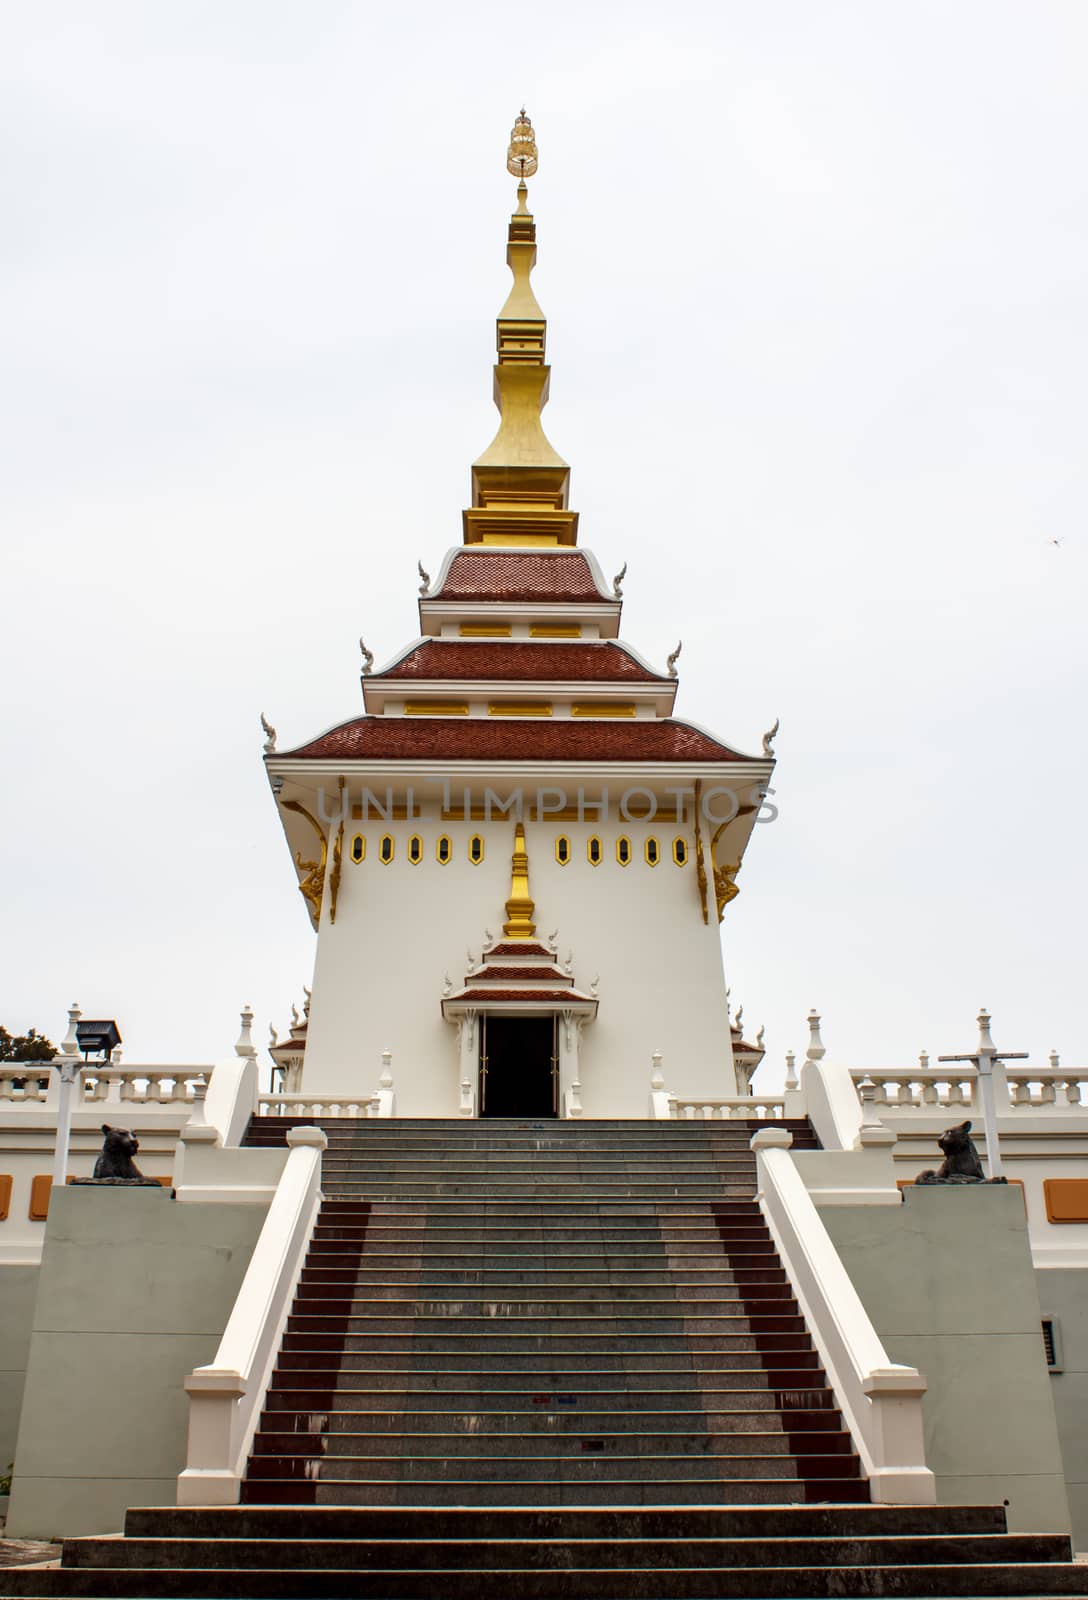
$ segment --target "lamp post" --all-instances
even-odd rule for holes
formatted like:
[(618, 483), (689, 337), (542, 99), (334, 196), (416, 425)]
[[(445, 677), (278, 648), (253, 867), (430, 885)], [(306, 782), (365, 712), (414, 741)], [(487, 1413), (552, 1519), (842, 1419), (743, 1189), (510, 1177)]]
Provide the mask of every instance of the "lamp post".
[(991, 1015), (983, 1008), (977, 1018), (980, 1031), (978, 1051), (974, 1054), (942, 1055), (937, 1058), (941, 1062), (972, 1062), (976, 1069), (985, 1135), (986, 1155), (989, 1177), (993, 1179), (1002, 1176), (1002, 1166), (999, 1145), (993, 1082), (993, 1068), (996, 1061), (1027, 1059), (1028, 1052), (999, 1052), (995, 1049), (990, 1030)]
[[(73, 1089), (92, 1051), (100, 1051), (108, 1062), (112, 1050), (122, 1042), (115, 1020), (81, 1022), (77, 1008), (73, 1007), (70, 1016), (69, 1034), (62, 1045), (66, 1053), (56, 1061), (59, 1077), (58, 1115), (52, 1183), (61, 1187), (66, 1183), (71, 1130)], [(70, 1054), (73, 1021), (75, 1047), (83, 1052), (83, 1062), (75, 1052)]]

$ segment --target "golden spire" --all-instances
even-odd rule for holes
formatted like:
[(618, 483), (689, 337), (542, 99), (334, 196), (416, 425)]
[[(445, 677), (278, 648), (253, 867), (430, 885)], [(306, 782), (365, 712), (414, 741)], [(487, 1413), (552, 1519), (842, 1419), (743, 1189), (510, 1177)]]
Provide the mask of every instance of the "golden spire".
[(503, 926), (503, 933), (509, 939), (530, 940), (534, 937), (536, 929), (533, 920), (535, 906), (529, 892), (528, 859), (524, 827), (519, 821), (516, 826), (512, 866), (511, 893), (505, 907), (508, 920)]
[(507, 258), (515, 281), (497, 320), (497, 363), (494, 369), (494, 397), (502, 419), (494, 440), (472, 468), (472, 507), (463, 514), (465, 544), (527, 543), (534, 545), (575, 544), (578, 514), (567, 510), (570, 468), (546, 440), (540, 415), (548, 398), (550, 370), (545, 361), (546, 321), (529, 281), (536, 258), (535, 222), (527, 206), (527, 179), (537, 171), (538, 157), (533, 127), (523, 109), (515, 122), (507, 155), (507, 169), (518, 178), (518, 207), (509, 220)]

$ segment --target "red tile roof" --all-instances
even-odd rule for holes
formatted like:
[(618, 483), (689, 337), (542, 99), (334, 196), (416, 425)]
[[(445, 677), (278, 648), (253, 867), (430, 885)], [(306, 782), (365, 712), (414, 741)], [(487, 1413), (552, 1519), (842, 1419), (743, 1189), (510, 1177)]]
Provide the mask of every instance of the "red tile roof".
[(515, 980), (519, 982), (527, 980), (565, 981), (570, 976), (554, 966), (525, 967), (496, 963), (489, 971), (474, 971), (472, 975), (472, 983)]
[(484, 989), (480, 990), (470, 989), (448, 996), (449, 1000), (457, 1003), (493, 1001), (556, 1002), (570, 1003), (585, 1002), (585, 997), (581, 993), (568, 989), (560, 991), (546, 991), (527, 989), (516, 989), (498, 990)]
[(281, 754), (295, 758), (398, 761), (457, 760), (547, 762), (702, 762), (743, 761), (747, 758), (683, 722), (672, 720), (572, 720), (364, 717), (345, 723), (305, 745)]
[(389, 670), (368, 679), (370, 683), (404, 679), (423, 680), (565, 681), (648, 682), (673, 683), (672, 679), (650, 671), (623, 647), (612, 642), (565, 643), (432, 640), (422, 642)]
[(550, 553), (463, 550), (454, 557), (441, 589), (427, 599), (490, 601), (516, 600), (596, 602), (614, 597), (602, 595), (595, 582), (590, 564), (583, 553), (575, 551)]
[[(525, 941), (501, 942), (486, 952), (484, 956), (485, 961), (497, 956), (545, 956), (554, 961), (554, 952), (547, 950), (537, 942)], [(540, 968), (542, 972), (547, 968)]]

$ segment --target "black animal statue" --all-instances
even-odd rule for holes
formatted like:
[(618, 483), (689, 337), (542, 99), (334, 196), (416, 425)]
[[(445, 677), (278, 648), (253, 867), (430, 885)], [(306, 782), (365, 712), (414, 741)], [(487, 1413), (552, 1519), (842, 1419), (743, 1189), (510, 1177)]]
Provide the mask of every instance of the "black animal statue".
[(103, 1125), (101, 1130), (105, 1137), (102, 1152), (98, 1157), (93, 1172), (94, 1179), (109, 1179), (133, 1181), (147, 1181), (131, 1159), (139, 1147), (137, 1140), (130, 1130)]
[(949, 1128), (939, 1137), (938, 1143), (945, 1157), (939, 1169), (923, 1171), (915, 1181), (919, 1184), (972, 1184), (986, 1181), (977, 1149), (970, 1137), (972, 1122), (966, 1122)]

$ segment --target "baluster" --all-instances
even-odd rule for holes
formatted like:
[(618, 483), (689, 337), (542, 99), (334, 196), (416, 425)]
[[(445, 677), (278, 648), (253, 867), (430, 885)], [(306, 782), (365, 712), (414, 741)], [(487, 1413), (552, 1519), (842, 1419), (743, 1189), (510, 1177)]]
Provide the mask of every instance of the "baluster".
[(1057, 1086), (1054, 1078), (1040, 1079), (1040, 1103), (1044, 1105), (1052, 1105), (1056, 1103)]
[(0, 1077), (0, 1101), (10, 1101), (14, 1099), (13, 1075), (5, 1074)]
[(1065, 1080), (1065, 1094), (1067, 1105), (1078, 1105), (1082, 1104), (1080, 1080), (1074, 1077), (1070, 1077)]
[(937, 1081), (928, 1077), (922, 1081), (922, 1103), (927, 1106), (934, 1106), (940, 1104), (940, 1098), (939, 1085)]

